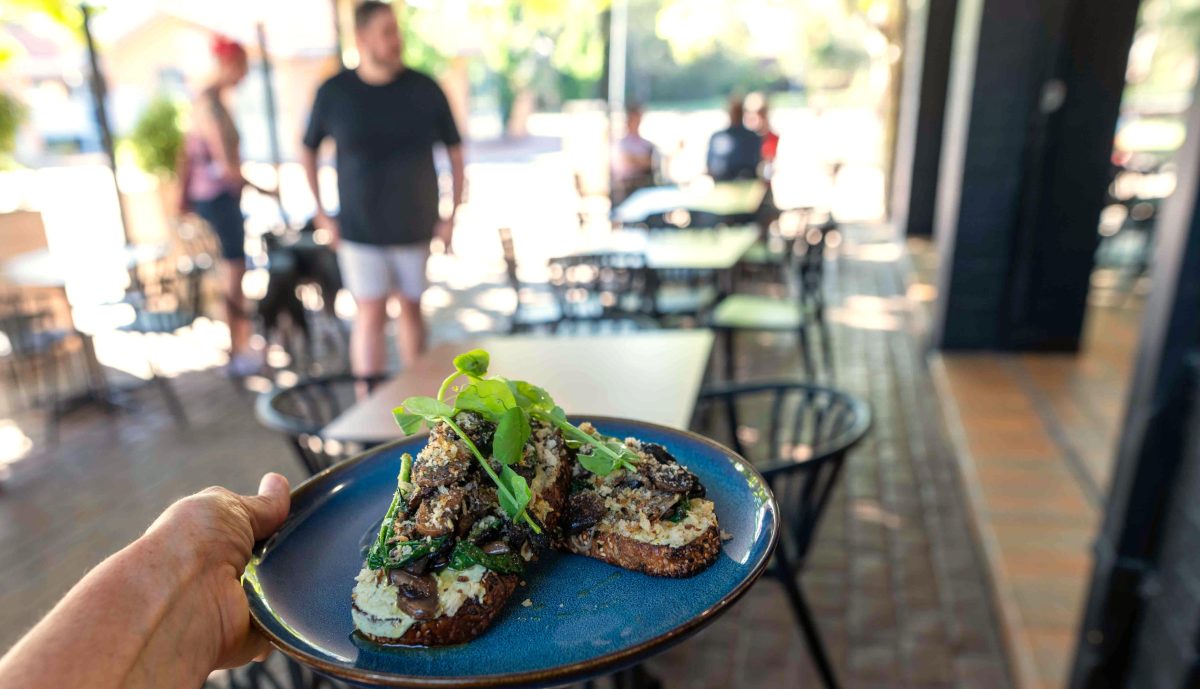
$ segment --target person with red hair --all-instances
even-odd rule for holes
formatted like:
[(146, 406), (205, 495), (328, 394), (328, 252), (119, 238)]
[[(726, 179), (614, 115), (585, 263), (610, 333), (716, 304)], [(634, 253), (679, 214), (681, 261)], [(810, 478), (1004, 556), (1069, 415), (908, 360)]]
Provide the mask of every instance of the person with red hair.
[(224, 266), (226, 318), (230, 330), (231, 354), (228, 372), (235, 377), (250, 375), (261, 368), (262, 358), (249, 347), (251, 328), (243, 303), (242, 280), (245, 272), (244, 221), (240, 205), (242, 190), (248, 183), (242, 175), (239, 149), (240, 139), (236, 126), (224, 99), (246, 76), (248, 69), (247, 53), (240, 44), (224, 36), (215, 35), (210, 48), (216, 64), (213, 77), (195, 100), (192, 111), (192, 127), (185, 139), (184, 160), (181, 166), (182, 189), (181, 212), (193, 211), (206, 221), (219, 239)]

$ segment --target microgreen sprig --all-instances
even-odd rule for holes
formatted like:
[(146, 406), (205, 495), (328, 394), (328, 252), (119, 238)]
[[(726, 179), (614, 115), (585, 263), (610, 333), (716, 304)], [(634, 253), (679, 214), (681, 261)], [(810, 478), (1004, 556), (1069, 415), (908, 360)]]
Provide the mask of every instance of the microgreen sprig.
[(638, 457), (621, 443), (595, 437), (570, 423), (565, 414), (545, 389), (525, 381), (511, 380), (498, 376), (484, 378), (491, 360), (488, 353), (482, 350), (474, 350), (455, 358), (456, 375), (447, 380), (452, 381), (459, 374), (468, 377), (468, 384), (459, 390), (455, 403), (457, 408), (474, 411), (496, 423), (502, 415), (514, 407), (521, 410), (527, 417), (537, 419), (557, 427), (569, 438), (592, 447), (591, 454), (578, 454), (580, 463), (589, 471), (604, 476), (619, 468), (633, 470)]
[(466, 433), (453, 419), (458, 411), (471, 408), (451, 406), (444, 401), (452, 383), (461, 376), (471, 377), (485, 373), (489, 362), (488, 354), (480, 349), (455, 357), (455, 371), (442, 382), (437, 398), (421, 397), (410, 397), (393, 411), (395, 419), (405, 433), (410, 435), (418, 431), (423, 422), (431, 428), (439, 422), (444, 423), (453, 430), (469, 449), (497, 488), (497, 497), (501, 507), (514, 522), (523, 518), (536, 533), (541, 533), (540, 527), (525, 511), (533, 496), (526, 479), (514, 471), (510, 465), (519, 461), (530, 432), (528, 418), (515, 404), (497, 414), (484, 414), (485, 418), (498, 424), (493, 443), (493, 455), (502, 465), (499, 475)]

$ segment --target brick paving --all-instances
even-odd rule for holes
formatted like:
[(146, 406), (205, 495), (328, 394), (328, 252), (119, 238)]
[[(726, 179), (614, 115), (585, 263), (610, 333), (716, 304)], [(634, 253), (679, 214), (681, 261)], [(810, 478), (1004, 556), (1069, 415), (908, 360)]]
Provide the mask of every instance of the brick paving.
[[(982, 559), (970, 529), (956, 464), (944, 431), (920, 342), (920, 319), (907, 300), (896, 248), (861, 231), (829, 271), (838, 384), (870, 400), (875, 414), (874, 429), (849, 459), (802, 580), (844, 686), (852, 688), (983, 689), (1011, 687)], [(214, 483), (250, 491), (263, 471), (279, 470), (296, 480), (301, 473), (280, 439), (256, 426), (252, 412), (253, 397), (208, 370), (183, 374), (176, 380), (192, 423), (179, 432), (152, 389), (137, 394), (138, 411), (110, 417), (95, 411), (69, 417), (57, 448), (42, 448), (37, 415), (17, 414), (13, 422), (36, 441), (32, 453), (12, 465), (0, 486), (0, 648), (6, 648), (88, 568), (132, 538), (172, 499)], [(697, 636), (649, 662), (650, 668), (669, 687), (762, 687), (819, 686), (779, 585), (764, 579), (733, 610)], [(753, 377), (795, 376), (800, 366), (790, 338), (749, 336), (740, 350)], [(435, 316), (435, 335), (462, 326), (454, 311), (478, 295), (456, 290)], [(471, 307), (493, 319), (486, 305), (472, 302)]]

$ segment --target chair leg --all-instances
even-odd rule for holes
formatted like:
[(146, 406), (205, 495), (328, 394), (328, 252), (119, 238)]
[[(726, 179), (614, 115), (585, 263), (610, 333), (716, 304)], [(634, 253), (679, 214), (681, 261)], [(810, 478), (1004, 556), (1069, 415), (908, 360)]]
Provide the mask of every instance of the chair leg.
[(790, 565), (781, 542), (775, 553), (776, 561), (776, 575), (781, 583), (800, 626), (819, 674), (826, 689), (838, 689), (839, 686), (818, 628)]
[(733, 382), (735, 378), (736, 361), (735, 342), (736, 331), (732, 329), (725, 329), (720, 333), (723, 339), (724, 351), (723, 366), (724, 364), (724, 377), (726, 382)]
[(808, 333), (807, 324), (801, 324), (797, 333), (806, 378), (811, 381), (817, 380), (817, 373), (810, 341)]
[(151, 374), (152, 379), (164, 397), (165, 404), (179, 426), (183, 428), (189, 424), (183, 407), (169, 380), (162, 376), (154, 362), (153, 352), (152, 348), (147, 348), (147, 361)]
[(56, 446), (59, 438), (58, 433), (59, 422), (62, 414), (59, 392), (59, 378), (57, 362), (58, 350), (52, 349), (44, 356), (45, 362), (45, 380), (48, 405), (47, 414), (46, 433), (47, 445)]

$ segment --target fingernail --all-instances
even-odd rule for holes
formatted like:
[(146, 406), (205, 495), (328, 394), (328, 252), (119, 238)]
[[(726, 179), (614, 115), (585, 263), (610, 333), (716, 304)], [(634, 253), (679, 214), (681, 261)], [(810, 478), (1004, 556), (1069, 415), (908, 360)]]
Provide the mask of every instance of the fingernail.
[(286, 492), (286, 479), (279, 474), (273, 472), (266, 474), (262, 477), (258, 491), (259, 495), (266, 495), (270, 493)]

